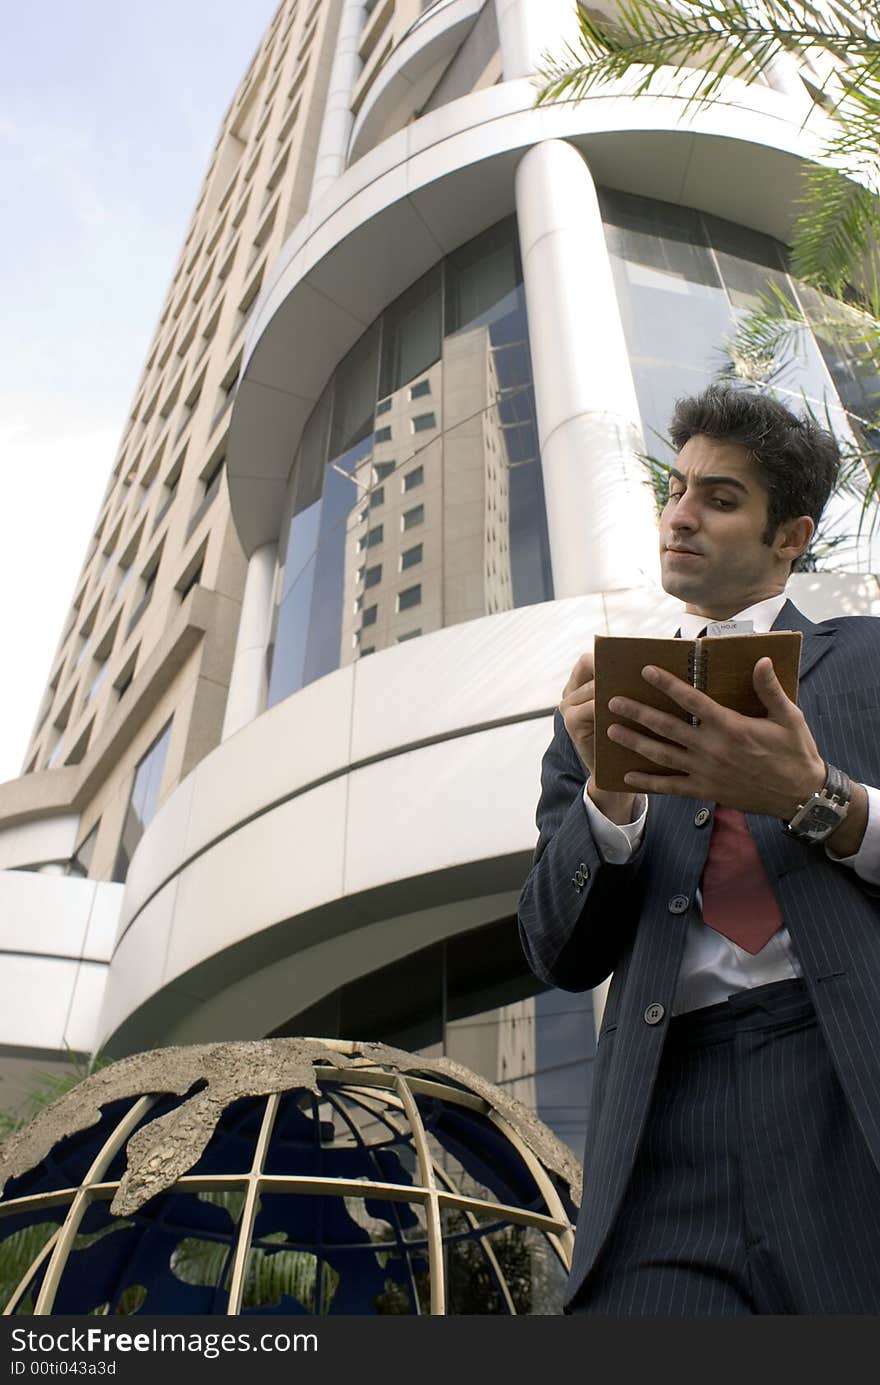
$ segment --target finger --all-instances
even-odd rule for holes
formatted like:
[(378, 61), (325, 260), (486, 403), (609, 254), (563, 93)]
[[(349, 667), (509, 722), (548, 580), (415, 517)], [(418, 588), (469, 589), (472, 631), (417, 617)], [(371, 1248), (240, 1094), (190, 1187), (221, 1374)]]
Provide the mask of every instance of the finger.
[(608, 704), (610, 712), (616, 716), (622, 716), (654, 732), (665, 739), (690, 748), (696, 747), (699, 730), (680, 718), (653, 707), (623, 697), (615, 696)]
[(562, 702), (565, 706), (576, 706), (588, 702), (593, 702), (595, 697), (595, 689), (593, 680), (590, 681), (568, 693), (563, 695)]
[(576, 706), (564, 705), (559, 708), (565, 725), (570, 734), (592, 734), (595, 726), (595, 704), (591, 702)]
[(770, 717), (778, 722), (790, 721), (793, 713), (800, 713), (797, 705), (788, 697), (777, 676), (770, 657), (766, 656), (757, 661), (753, 670), (753, 688), (767, 710)]
[(701, 721), (719, 724), (723, 721), (725, 710), (705, 694), (665, 670), (649, 665), (642, 668), (642, 678), (652, 686), (657, 688), (678, 705)]
[(656, 740), (631, 729), (615, 723), (609, 726), (607, 733), (608, 738), (635, 751), (654, 764), (686, 773), (690, 760), (690, 754), (679, 746)]
[(582, 654), (574, 666), (563, 691), (563, 698), (576, 688), (593, 679), (594, 673), (594, 659), (592, 654)]
[(624, 779), (629, 789), (635, 792), (684, 797), (700, 797), (690, 785), (690, 776), (681, 774), (653, 775), (635, 771), (625, 774)]

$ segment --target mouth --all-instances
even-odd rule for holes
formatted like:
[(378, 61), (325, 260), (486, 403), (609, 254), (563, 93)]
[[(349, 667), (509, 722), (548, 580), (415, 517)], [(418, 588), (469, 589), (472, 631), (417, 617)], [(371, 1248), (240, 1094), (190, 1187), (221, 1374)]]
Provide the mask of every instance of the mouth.
[(702, 557), (703, 555), (697, 551), (679, 547), (666, 546), (665, 553), (677, 556), (695, 556)]

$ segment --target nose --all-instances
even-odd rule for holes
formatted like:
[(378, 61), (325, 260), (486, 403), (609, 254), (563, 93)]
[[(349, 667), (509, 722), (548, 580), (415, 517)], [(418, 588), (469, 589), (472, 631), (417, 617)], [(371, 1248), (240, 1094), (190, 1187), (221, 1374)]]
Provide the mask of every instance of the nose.
[(691, 533), (698, 527), (697, 506), (691, 499), (689, 490), (685, 492), (675, 504), (670, 515), (670, 528), (673, 534), (686, 533)]

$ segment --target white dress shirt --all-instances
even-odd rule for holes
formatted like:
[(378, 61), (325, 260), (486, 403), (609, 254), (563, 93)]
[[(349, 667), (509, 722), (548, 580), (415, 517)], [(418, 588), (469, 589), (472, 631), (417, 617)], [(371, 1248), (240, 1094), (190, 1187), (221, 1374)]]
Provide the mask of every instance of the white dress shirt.
[[(787, 928), (783, 925), (762, 949), (754, 956), (696, 918), (690, 922), (673, 1004), (673, 1015), (723, 1001), (739, 990), (803, 975)], [(621, 825), (611, 822), (595, 805), (584, 789), (584, 801), (595, 843), (604, 860), (611, 864), (625, 864), (640, 844), (649, 811), (647, 795), (637, 795), (634, 809), (638, 815), (633, 822)], [(846, 858), (836, 857), (825, 848), (831, 860), (851, 868), (868, 883), (880, 885), (880, 790), (865, 785), (868, 799), (868, 823), (858, 853)], [(768, 633), (787, 599), (784, 593), (761, 601), (737, 614), (732, 620), (752, 622), (754, 633)], [(704, 616), (682, 613), (680, 625), (682, 637), (695, 638), (707, 623)], [(696, 902), (701, 909), (701, 892), (697, 890)]]

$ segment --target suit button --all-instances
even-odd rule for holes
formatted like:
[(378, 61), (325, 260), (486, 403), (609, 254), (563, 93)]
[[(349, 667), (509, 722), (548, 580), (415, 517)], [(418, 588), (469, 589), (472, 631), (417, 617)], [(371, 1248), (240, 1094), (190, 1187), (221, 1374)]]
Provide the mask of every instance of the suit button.
[(658, 1002), (654, 1002), (647, 1007), (644, 1013), (644, 1019), (647, 1024), (652, 1025), (658, 1024), (663, 1018), (665, 1014), (665, 1007)]
[(710, 819), (711, 815), (710, 811), (705, 808), (701, 808), (695, 815), (693, 821), (695, 827), (700, 828), (704, 827)]
[(685, 912), (689, 905), (689, 897), (681, 893), (670, 898), (667, 907), (669, 912), (673, 914), (681, 914)]
[(582, 886), (582, 882), (576, 877), (572, 877), (572, 883), (576, 891), (577, 892), (581, 892)]
[(590, 872), (589, 868), (585, 862), (580, 862), (578, 869), (578, 873), (583, 873), (585, 880), (589, 878)]

